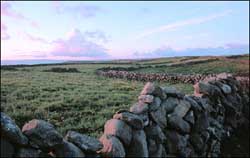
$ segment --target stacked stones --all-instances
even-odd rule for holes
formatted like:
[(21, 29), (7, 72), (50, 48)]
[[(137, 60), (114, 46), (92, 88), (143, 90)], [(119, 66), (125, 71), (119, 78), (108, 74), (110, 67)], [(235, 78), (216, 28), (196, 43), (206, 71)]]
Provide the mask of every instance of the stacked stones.
[(67, 135), (63, 138), (55, 129), (53, 125), (42, 120), (32, 120), (24, 125), (21, 132), (12, 119), (5, 114), (1, 112), (1, 156), (8, 157), (12, 156), (23, 157), (98, 157), (172, 157), (217, 157), (221, 155), (221, 149), (223, 140), (228, 139), (238, 130), (243, 130), (249, 134), (249, 91), (249, 87), (244, 87), (245, 84), (242, 85), (242, 81), (238, 81), (234, 78), (226, 75), (221, 75), (193, 85), (195, 90), (194, 95), (186, 95), (178, 91), (172, 87), (166, 87), (162, 88), (149, 82), (145, 85), (138, 98), (138, 102), (133, 105), (129, 110), (121, 110), (115, 113), (112, 119), (108, 120), (104, 126), (104, 133), (99, 140), (73, 131), (68, 131)]
[(118, 111), (111, 120), (107, 121), (104, 128), (104, 133), (100, 140), (104, 147), (100, 152), (106, 156), (115, 157), (166, 157), (172, 156), (177, 157), (216, 157), (220, 156), (221, 152), (222, 141), (230, 137), (232, 133), (244, 123), (248, 128), (249, 112), (249, 97), (242, 89), (238, 81), (231, 77), (222, 75), (215, 79), (211, 78), (212, 81), (208, 81), (194, 85), (195, 91), (195, 96), (186, 95), (171, 87), (167, 87), (163, 88), (156, 86), (152, 83), (147, 83), (138, 98), (138, 102), (131, 107), (129, 111), (125, 110)]
[(19, 128), (11, 118), (5, 114), (1, 112), (1, 157), (82, 157), (89, 156), (93, 157), (98, 156), (97, 151), (103, 147), (101, 143), (96, 139), (83, 134), (78, 133), (70, 130), (64, 138), (56, 131), (53, 125), (49, 123), (42, 120), (38, 120), (34, 119), (30, 121), (23, 126), (22, 131)]
[[(143, 81), (162, 81), (172, 83), (187, 83), (194, 84), (198, 82), (212, 78), (217, 79), (215, 78), (220, 78), (219, 76), (223, 75), (226, 76), (231, 76), (233, 75), (224, 73), (218, 74), (190, 74), (186, 75), (182, 74), (170, 74), (162, 73), (164, 74), (156, 73), (147, 73), (149, 74), (133, 72), (117, 70), (107, 69), (104, 70), (100, 69), (101, 70), (97, 70), (96, 74), (99, 75), (111, 78), (118, 78), (130, 80)], [(240, 77), (244, 80), (247, 80), (247, 78), (249, 82), (249, 77)]]

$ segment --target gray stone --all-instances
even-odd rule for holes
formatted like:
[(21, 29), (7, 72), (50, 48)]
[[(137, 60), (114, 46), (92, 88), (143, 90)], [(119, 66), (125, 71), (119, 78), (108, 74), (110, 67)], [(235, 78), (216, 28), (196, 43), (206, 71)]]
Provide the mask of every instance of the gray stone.
[(220, 96), (221, 94), (221, 92), (219, 88), (211, 84), (202, 82), (200, 82), (194, 85), (195, 92), (195, 96), (211, 95), (212, 96)]
[(52, 157), (46, 153), (42, 152), (41, 150), (28, 147), (22, 147), (24, 148), (19, 148), (16, 153), (15, 156), (16, 157), (21, 157), (25, 158), (29, 157), (33, 158), (44, 157)]
[(162, 143), (166, 140), (166, 136), (165, 135), (162, 131), (161, 129), (157, 124), (151, 123), (150, 125), (144, 128), (144, 130), (146, 134), (147, 138), (153, 139), (158, 143)]
[(191, 106), (192, 105), (188, 102), (184, 100), (180, 100), (179, 104), (175, 107), (173, 114), (174, 115), (176, 115), (182, 118), (184, 117), (189, 110)]
[(81, 134), (74, 131), (68, 131), (65, 137), (66, 140), (73, 143), (74, 144), (79, 147), (79, 148), (85, 152), (95, 152), (99, 150), (103, 147), (99, 140), (95, 138), (87, 136), (88, 135)]
[(28, 140), (27, 137), (23, 135), (20, 129), (15, 123), (9, 116), (2, 112), (1, 113), (1, 135), (2, 135), (10, 140), (13, 144), (26, 145), (28, 144)]
[(168, 96), (167, 100), (163, 101), (161, 105), (162, 106), (163, 106), (167, 114), (173, 112), (174, 108), (179, 104), (179, 100), (177, 98), (169, 97)]
[(149, 157), (153, 157), (151, 156), (155, 155), (156, 151), (157, 153), (158, 146), (157, 142), (153, 139), (149, 138), (147, 138), (147, 143), (148, 149)]
[(162, 152), (161, 156), (164, 158), (164, 157), (168, 157), (167, 154), (167, 152), (164, 146), (162, 144)]
[(215, 85), (219, 87), (220, 89), (221, 87), (222, 92), (225, 94), (230, 94), (232, 91), (231, 87), (229, 85), (222, 83), (218, 81), (214, 83), (216, 84)]
[(133, 128), (136, 129), (141, 130), (139, 129), (143, 129), (143, 121), (141, 117), (137, 115), (130, 112), (120, 112), (122, 113), (117, 113), (112, 117), (115, 119), (123, 120), (125, 122)]
[(155, 86), (155, 84), (151, 82), (147, 82), (140, 94), (141, 95), (153, 95), (161, 98), (162, 99), (166, 99), (166, 95), (163, 91), (159, 86)]
[(24, 125), (22, 129), (23, 133), (27, 136), (32, 144), (37, 146), (42, 149), (46, 150), (48, 149), (52, 149), (63, 144), (63, 138), (55, 129), (53, 125), (49, 123), (42, 120), (33, 119)]
[(190, 110), (184, 118), (184, 120), (188, 122), (192, 125), (194, 125), (195, 121), (194, 114), (192, 110)]
[(204, 147), (204, 143), (202, 138), (201, 137), (201, 136), (196, 133), (192, 134), (190, 136), (190, 141), (196, 152), (201, 153)]
[(126, 155), (124, 148), (122, 144), (119, 140), (119, 139), (111, 135), (107, 135), (105, 134), (99, 139), (102, 144), (103, 144), (103, 148), (99, 151), (97, 152), (100, 153), (104, 156), (109, 157), (125, 157), (125, 153)]
[(209, 123), (208, 116), (207, 112), (203, 112), (197, 115), (196, 116), (196, 124), (195, 122), (193, 130), (197, 132), (197, 133), (205, 130), (209, 127)]
[(189, 124), (179, 116), (175, 115), (170, 115), (168, 121), (170, 127), (172, 127), (172, 128), (177, 130), (181, 132), (182, 133), (190, 133), (190, 131), (191, 129)]
[(184, 100), (188, 101), (191, 105), (191, 109), (197, 111), (201, 111), (202, 109), (200, 105), (192, 98), (194, 96), (186, 96), (188, 95), (184, 96)]
[(166, 94), (167, 96), (176, 97), (182, 99), (185, 95), (185, 94), (179, 91), (174, 87), (164, 87), (163, 90)]
[(131, 107), (130, 108), (130, 112), (137, 114), (146, 113), (148, 110), (149, 109), (148, 104), (147, 104), (143, 102), (140, 102), (139, 100), (139, 102), (135, 104)]
[(148, 126), (149, 122), (149, 117), (148, 113), (143, 113), (145, 114), (138, 114), (139, 118), (140, 116), (143, 121), (144, 128), (146, 126)]
[(108, 120), (105, 124), (104, 129), (104, 134), (108, 135), (112, 135), (118, 137), (122, 142), (125, 146), (129, 146), (130, 143), (132, 138), (132, 130), (130, 126), (129, 126), (123, 121), (116, 119), (112, 119)]
[(161, 99), (158, 97), (154, 97), (153, 101), (150, 105), (149, 103), (149, 110), (151, 111), (155, 111), (160, 107), (161, 103)]
[(147, 82), (144, 87), (140, 94), (141, 95), (148, 95), (149, 94), (150, 95), (154, 92), (155, 88), (155, 87), (154, 83), (150, 82)]
[(219, 157), (221, 152), (220, 151), (220, 147), (221, 145), (219, 141), (213, 140), (211, 144), (211, 146), (210, 151), (208, 155), (211, 157)]
[(143, 130), (133, 130), (133, 135), (132, 140), (127, 152), (126, 157), (146, 157), (150, 156), (148, 154), (148, 150), (147, 145), (146, 136)]
[(167, 127), (167, 120), (166, 116), (167, 117), (165, 109), (162, 105), (158, 110), (154, 111), (151, 111), (150, 114), (153, 120), (163, 129)]
[(187, 155), (188, 158), (189, 154), (188, 156), (189, 153), (184, 153), (187, 152), (187, 148), (186, 150), (188, 143), (188, 137), (183, 136), (179, 134), (178, 133), (177, 131), (173, 130), (167, 130), (166, 134), (167, 138), (167, 141), (166, 141), (168, 149), (168, 154), (173, 154), (178, 156)]
[(154, 99), (155, 98), (151, 95), (140, 95), (138, 98), (139, 101), (146, 103), (152, 103)]
[(13, 145), (7, 140), (1, 137), (0, 144), (1, 142), (1, 157), (12, 157), (14, 153), (14, 149), (15, 150)]
[(54, 152), (55, 156), (58, 157), (85, 157), (85, 155), (78, 147), (71, 143), (64, 140), (63, 143), (63, 144), (60, 148), (56, 148)]
[(164, 99), (163, 100), (167, 98), (167, 96), (165, 92), (163, 91), (161, 87), (157, 86), (155, 86), (155, 89), (152, 94), (157, 97), (160, 97), (160, 99)]
[(150, 141), (149, 144), (149, 157), (162, 157), (163, 149), (163, 145), (162, 144), (158, 144), (156, 143), (155, 145), (154, 141)]

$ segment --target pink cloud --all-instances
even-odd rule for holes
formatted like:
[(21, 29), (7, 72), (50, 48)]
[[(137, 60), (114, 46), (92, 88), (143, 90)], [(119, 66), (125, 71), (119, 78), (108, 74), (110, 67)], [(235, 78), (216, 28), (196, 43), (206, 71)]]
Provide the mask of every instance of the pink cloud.
[(37, 28), (39, 27), (38, 23), (34, 21), (29, 18), (26, 17), (22, 14), (13, 10), (11, 4), (6, 2), (1, 2), (1, 17), (2, 15), (5, 16), (10, 17), (15, 19), (25, 21), (29, 23), (32, 27)]
[(5, 24), (1, 23), (1, 40), (8, 40), (10, 37), (8, 33), (7, 32), (7, 28)]
[(75, 29), (69, 33), (67, 38), (65, 39), (59, 39), (52, 42), (52, 48), (50, 52), (50, 54), (55, 55), (53, 56), (58, 56), (77, 57), (106, 57), (108, 56), (107, 51), (104, 47), (93, 42), (86, 40), (86, 39), (82, 33), (77, 29)]

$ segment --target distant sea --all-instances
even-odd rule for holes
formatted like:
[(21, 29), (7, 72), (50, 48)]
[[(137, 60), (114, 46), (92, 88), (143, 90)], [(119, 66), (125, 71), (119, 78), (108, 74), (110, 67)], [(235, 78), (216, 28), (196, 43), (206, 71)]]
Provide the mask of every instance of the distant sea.
[(46, 60), (40, 59), (42, 60), (1, 60), (1, 65), (26, 65), (41, 64), (47, 64), (58, 63), (62, 63), (67, 61), (61, 60)]

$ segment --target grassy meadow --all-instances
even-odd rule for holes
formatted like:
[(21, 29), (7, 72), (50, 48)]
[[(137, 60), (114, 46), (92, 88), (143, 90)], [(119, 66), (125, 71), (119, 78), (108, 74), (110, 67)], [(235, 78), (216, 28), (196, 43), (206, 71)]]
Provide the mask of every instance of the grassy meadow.
[[(53, 65), (17, 67), (13, 69), (1, 69), (1, 110), (12, 117), (21, 128), (26, 122), (34, 118), (47, 120), (56, 126), (56, 127), (63, 135), (69, 130), (73, 130), (93, 136), (99, 137), (103, 130), (104, 123), (119, 109), (128, 109), (131, 105), (137, 101), (137, 97), (142, 88), (145, 83), (137, 81), (132, 81), (117, 79), (106, 78), (95, 74), (96, 70), (103, 67), (126, 67), (140, 65), (155, 65), (178, 62), (182, 62), (185, 58), (163, 58), (155, 60), (135, 61), (136, 62), (117, 64), (107, 63), (103, 64), (99, 63), (92, 64), (86, 63), (82, 63), (61, 65)], [(208, 73), (231, 72), (249, 72), (249, 57), (240, 58), (214, 61), (210, 62), (185, 66), (149, 68), (135, 70), (144, 73), (152, 72), (157, 73)], [(193, 94), (193, 87), (189, 84), (172, 84), (163, 82), (158, 84), (162, 86), (173, 86), (182, 91), (189, 94)], [(80, 72), (76, 73), (62, 73), (50, 72), (46, 70), (59, 67), (62, 68), (75, 68)], [(247, 64), (241, 60), (248, 60)]]

